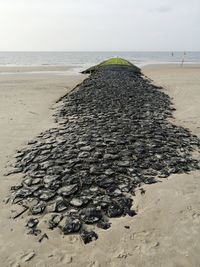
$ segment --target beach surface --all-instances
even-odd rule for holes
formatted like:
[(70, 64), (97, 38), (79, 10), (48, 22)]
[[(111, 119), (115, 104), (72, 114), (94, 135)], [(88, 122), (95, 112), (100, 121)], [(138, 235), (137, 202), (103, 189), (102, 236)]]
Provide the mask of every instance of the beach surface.
[[(27, 219), (25, 215), (14, 220), (12, 217), (22, 208), (15, 205), (6, 204), (2, 202), (9, 193), (10, 187), (21, 181), (22, 175), (2, 176), (6, 171), (6, 165), (13, 160), (16, 150), (23, 148), (29, 140), (33, 138), (41, 132), (55, 126), (52, 116), (57, 106), (56, 101), (68, 92), (77, 84), (87, 77), (83, 75), (66, 76), (53, 73), (43, 74), (44, 69), (37, 68), (37, 74), (30, 74), (31, 69), (18, 68), (19, 75), (15, 73), (16, 69), (10, 70), (0, 68), (0, 72), (9, 72), (9, 75), (0, 75), (0, 192), (0, 266), (10, 266), (15, 267), (24, 266), (51, 267), (55, 266), (62, 267), (66, 266), (99, 267), (141, 267), (146, 266), (181, 267), (200, 266), (199, 254), (200, 250), (200, 172), (193, 172), (189, 174), (173, 175), (156, 184), (143, 186), (145, 194), (141, 194), (139, 189), (136, 193), (134, 207), (139, 214), (132, 218), (128, 216), (112, 220), (112, 226), (109, 230), (95, 229), (99, 236), (98, 240), (87, 245), (83, 244), (78, 235), (64, 236), (56, 229), (48, 232), (45, 227), (45, 215), (39, 228), (46, 230), (49, 240), (44, 239), (40, 244), (37, 237), (28, 235), (25, 226)], [(156, 84), (163, 87), (163, 91), (171, 96), (176, 109), (174, 116), (173, 123), (189, 128), (192, 132), (200, 137), (200, 65), (186, 65), (182, 67), (178, 65), (150, 65), (143, 68), (142, 72)]]
[[(62, 66), (57, 65), (55, 66), (48, 65), (45, 65), (41, 66), (28, 66), (30, 67), (24, 66), (0, 66), (0, 74), (8, 74), (19, 73), (17, 74), (24, 73), (28, 73), (39, 72), (41, 75), (42, 73), (43, 72), (50, 72), (51, 75), (53, 71), (54, 72), (60, 72), (69, 71), (75, 68), (75, 66), (74, 65)], [(77, 65), (76, 67), (78, 67)]]

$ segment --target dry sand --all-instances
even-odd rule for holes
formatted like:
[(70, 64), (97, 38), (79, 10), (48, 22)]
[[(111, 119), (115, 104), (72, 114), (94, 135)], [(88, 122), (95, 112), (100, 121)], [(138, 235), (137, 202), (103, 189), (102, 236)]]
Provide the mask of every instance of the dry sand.
[[(16, 184), (21, 179), (21, 175), (3, 177), (3, 173), (7, 160), (11, 160), (16, 149), (20, 149), (29, 140), (42, 131), (54, 125), (52, 116), (55, 101), (83, 79), (83, 76), (68, 77), (51, 75), (47, 76), (26, 74), (21, 76), (12, 75), (8, 77), (0, 76), (0, 175), (0, 267), (15, 266), (62, 267), (66, 266), (83, 267), (158, 267), (171, 267), (200, 266), (200, 261), (199, 257), (200, 249), (200, 172), (194, 172), (189, 175), (174, 175), (154, 185), (145, 186), (146, 193), (142, 196), (138, 190), (135, 202), (135, 207), (138, 211), (138, 215), (132, 218), (126, 217), (112, 220), (112, 228), (106, 231), (98, 229), (99, 239), (87, 245), (82, 244), (78, 235), (62, 236), (57, 229), (47, 232), (49, 239), (39, 243), (37, 237), (28, 236), (24, 226), (27, 218), (9, 219), (11, 214), (15, 214), (16, 206), (5, 205), (2, 201), (8, 194), (10, 186)], [(187, 65), (182, 68), (176, 65), (156, 65), (144, 67), (143, 72), (156, 83), (165, 87), (164, 91), (173, 97), (173, 101), (177, 109), (175, 122), (189, 128), (200, 137), (199, 119), (200, 99), (200, 66)], [(46, 222), (44, 217), (41, 227)], [(130, 226), (129, 230), (123, 226)]]
[(25, 66), (24, 67), (18, 66), (0, 66), (0, 74), (5, 73), (22, 73), (27, 72), (25, 73), (36, 72), (51, 72), (64, 71), (68, 71), (74, 68), (74, 65), (61, 66), (59, 65), (53, 66), (47, 65), (43, 65), (45, 66), (33, 66), (29, 67)]
[(182, 67), (179, 65), (169, 65), (150, 65), (143, 68), (143, 73), (153, 80), (157, 84), (162, 86), (165, 90), (173, 99), (172, 101), (175, 105), (176, 110), (174, 114), (175, 118), (177, 123), (185, 127), (190, 129), (192, 132), (200, 137), (200, 65), (185, 65)]

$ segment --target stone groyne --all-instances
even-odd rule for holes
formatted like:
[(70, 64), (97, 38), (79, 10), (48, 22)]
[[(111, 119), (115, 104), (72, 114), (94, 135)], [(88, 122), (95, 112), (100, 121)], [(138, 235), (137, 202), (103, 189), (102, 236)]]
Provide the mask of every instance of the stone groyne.
[(42, 133), (24, 149), (18, 152), (14, 172), (22, 172), (24, 176), (21, 183), (11, 188), (10, 202), (22, 205), (29, 216), (27, 224), (29, 233), (37, 235), (41, 233), (38, 224), (41, 217), (47, 213), (51, 214), (47, 225), (51, 229), (58, 227), (65, 234), (80, 233), (85, 244), (98, 238), (97, 234), (93, 231), (87, 229), (87, 224), (94, 224), (103, 229), (108, 229), (111, 225), (108, 218), (128, 215), (132, 216), (136, 215), (133, 208), (134, 192), (139, 185), (154, 183), (160, 178), (167, 178), (170, 174), (188, 172), (199, 169), (199, 162), (192, 157), (192, 152), (200, 147), (200, 140), (186, 129), (172, 124), (169, 119), (174, 109), (169, 96), (164, 93), (161, 88), (149, 83), (134, 66), (118, 65), (110, 65), (99, 67), (78, 87), (74, 91), (62, 98), (60, 107), (56, 115), (57, 127)]

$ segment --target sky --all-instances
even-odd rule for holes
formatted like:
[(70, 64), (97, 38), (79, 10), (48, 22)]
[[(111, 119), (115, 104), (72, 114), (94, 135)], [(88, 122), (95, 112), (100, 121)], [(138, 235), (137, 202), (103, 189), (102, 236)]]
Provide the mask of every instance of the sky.
[(200, 0), (0, 0), (0, 51), (200, 51)]

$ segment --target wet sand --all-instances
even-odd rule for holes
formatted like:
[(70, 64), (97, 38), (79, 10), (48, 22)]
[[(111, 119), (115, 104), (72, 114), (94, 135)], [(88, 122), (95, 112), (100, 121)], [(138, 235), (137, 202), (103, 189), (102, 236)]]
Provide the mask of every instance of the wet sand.
[[(37, 238), (26, 234), (27, 230), (24, 226), (26, 222), (26, 216), (14, 220), (9, 217), (19, 211), (20, 207), (2, 203), (3, 199), (8, 195), (10, 186), (17, 184), (21, 179), (21, 174), (13, 176), (3, 176), (7, 162), (12, 160), (16, 150), (21, 148), (31, 139), (42, 131), (54, 126), (52, 115), (56, 107), (55, 102), (68, 91), (83, 80), (85, 76), (59, 76), (52, 74), (47, 75), (41, 74), (35, 74), (0, 76), (0, 178), (0, 266), (54, 266), (113, 267), (164, 266), (168, 267), (181, 266), (199, 266), (200, 238), (200, 198), (199, 194), (200, 186), (200, 172), (194, 172), (188, 175), (173, 175), (168, 179), (154, 185), (147, 185), (143, 187), (146, 191), (142, 196), (138, 190), (134, 206), (138, 211), (138, 215), (134, 217), (125, 217), (112, 220), (112, 227), (106, 231), (100, 229), (96, 230), (100, 239), (87, 245), (83, 244), (78, 235), (66, 236), (61, 235), (58, 229), (47, 232), (49, 239), (39, 243)], [(200, 136), (200, 65), (187, 65), (182, 68), (177, 65), (152, 65), (143, 68), (144, 74), (155, 81), (153, 82), (164, 87), (164, 91), (172, 97), (176, 108), (174, 123), (187, 127), (194, 133)], [(45, 223), (45, 215), (40, 227)], [(130, 229), (123, 227), (128, 225)]]

